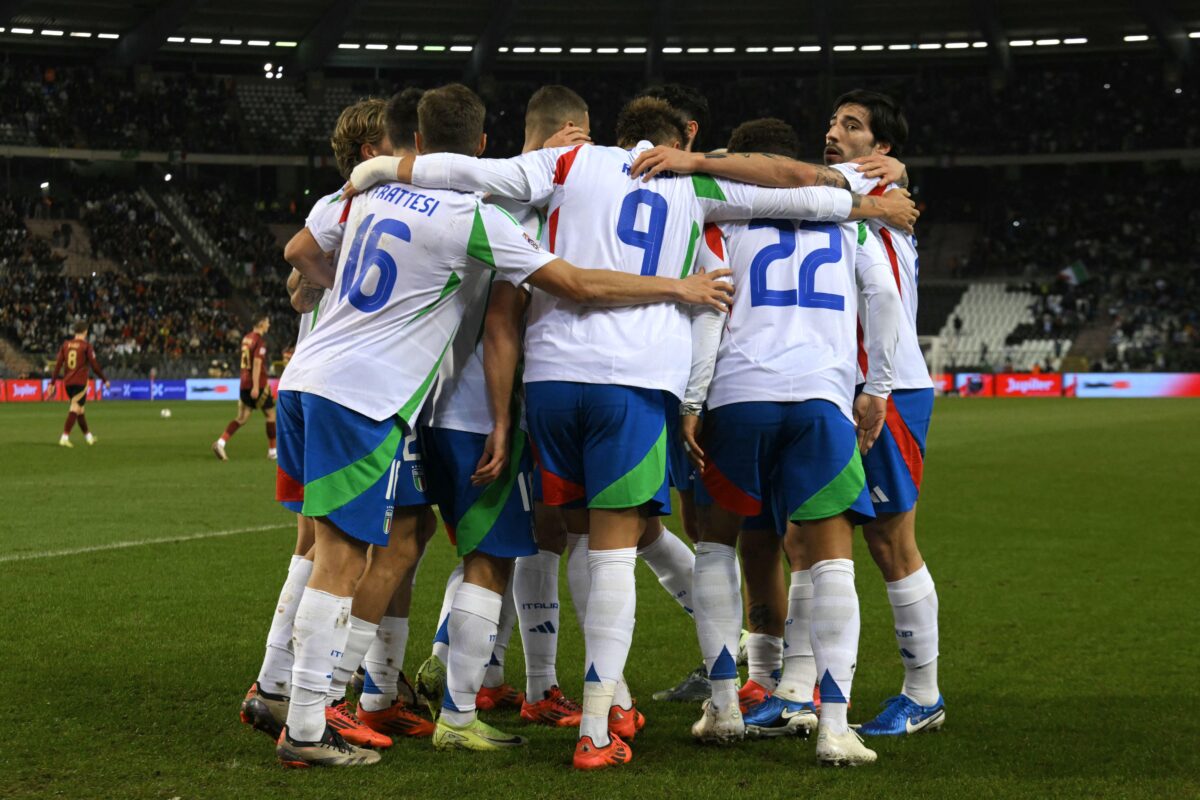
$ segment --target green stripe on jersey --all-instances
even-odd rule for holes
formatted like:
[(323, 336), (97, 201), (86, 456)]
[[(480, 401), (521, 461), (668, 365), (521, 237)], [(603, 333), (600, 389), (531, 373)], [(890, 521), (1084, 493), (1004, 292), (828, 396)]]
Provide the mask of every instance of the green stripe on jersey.
[(466, 510), (455, 529), (458, 556), (462, 557), (474, 551), (492, 530), (508, 502), (514, 487), (520, 475), (520, 466), (526, 445), (526, 437), (523, 431), (515, 429), (509, 462), (501, 476), (486, 487), (478, 499)]
[(495, 269), (495, 261), (479, 206), (477, 205), (475, 210), (473, 223), (467, 247), (467, 255)]
[(691, 176), (694, 190), (697, 197), (723, 201), (727, 199), (715, 178), (706, 174), (698, 173)]
[(696, 244), (700, 236), (701, 230), (697, 223), (693, 220), (687, 250), (681, 272), (680, 278), (685, 278), (691, 273), (696, 249)]
[(540, 243), (546, 218), (541, 209), (535, 208), (534, 211), (538, 221), (537, 232), (536, 237)]
[(403, 428), (394, 423), (387, 436), (371, 453), (332, 473), (306, 484), (304, 488), (304, 501), (301, 513), (305, 516), (325, 516), (342, 507), (366, 491), (378, 481), (390, 467), (403, 440)]
[(420, 406), (439, 370), (444, 357), (454, 338), (454, 333), (448, 339), (441, 353), (432, 368), (416, 391), (396, 414), (411, 428), (415, 427), (413, 418), (415, 412)]
[(858, 223), (857, 242), (858, 246), (862, 246), (865, 242), (867, 237), (867, 227), (865, 221), (859, 219)]
[(666, 475), (666, 429), (665, 424), (654, 444), (639, 463), (633, 469), (601, 491), (588, 505), (589, 508), (602, 508), (617, 509), (638, 507), (650, 500), (660, 490)]
[(405, 326), (412, 324), (436, 308), (441, 302), (461, 286), (462, 280), (457, 273), (452, 271), (450, 276), (437, 298), (419, 311)]
[(865, 485), (865, 471), (856, 445), (846, 466), (825, 486), (809, 498), (789, 516), (790, 521), (797, 522), (826, 519), (842, 513), (851, 507), (862, 491)]

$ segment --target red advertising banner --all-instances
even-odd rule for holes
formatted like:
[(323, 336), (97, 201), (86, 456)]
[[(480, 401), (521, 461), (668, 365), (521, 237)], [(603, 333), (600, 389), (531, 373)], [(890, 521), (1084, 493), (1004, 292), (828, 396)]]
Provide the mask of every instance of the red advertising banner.
[(38, 379), (10, 379), (6, 382), (6, 393), (8, 402), (42, 402), (42, 381)]
[(953, 373), (936, 373), (931, 375), (935, 390), (939, 393), (944, 394), (948, 394), (954, 392), (954, 377)]
[(1063, 380), (1062, 375), (1057, 373), (1025, 374), (1004, 373), (995, 375), (994, 384), (994, 393), (996, 397), (1061, 397), (1063, 392)]

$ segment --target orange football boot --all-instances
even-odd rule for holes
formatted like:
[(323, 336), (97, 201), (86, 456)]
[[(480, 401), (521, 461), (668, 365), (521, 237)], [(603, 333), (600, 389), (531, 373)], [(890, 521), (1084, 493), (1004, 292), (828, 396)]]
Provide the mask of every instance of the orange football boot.
[(770, 693), (767, 689), (760, 684), (752, 680), (748, 680), (746, 684), (739, 689), (738, 694), (740, 710), (744, 716), (748, 709), (759, 704), (765, 700)]
[(379, 733), (394, 737), (432, 737), (436, 726), (433, 722), (417, 713), (402, 700), (397, 699), (390, 707), (377, 711), (366, 711), (360, 705), (355, 713), (355, 718), (363, 725)]
[(359, 747), (384, 749), (389, 748), (394, 744), (391, 738), (368, 727), (357, 720), (347, 712), (348, 706), (347, 700), (343, 699), (338, 702), (325, 708), (325, 717), (328, 726), (350, 744)]
[(609, 730), (611, 735), (630, 741), (634, 739), (637, 733), (645, 727), (645, 717), (632, 705), (628, 710), (617, 705), (613, 705), (610, 709), (609, 722)]
[(562, 692), (558, 686), (553, 686), (550, 690), (546, 691), (543, 699), (534, 703), (524, 702), (521, 707), (520, 716), (525, 720), (532, 723), (546, 725), (552, 727), (576, 727), (581, 723), (582, 710), (579, 704), (567, 698)]
[(510, 708), (516, 710), (520, 710), (525, 699), (524, 694), (508, 684), (502, 684), (496, 687), (482, 687), (477, 694), (476, 701), (476, 708), (480, 711), (489, 711), (499, 709)]
[(629, 763), (633, 756), (631, 748), (616, 735), (610, 732), (610, 743), (602, 748), (595, 745), (591, 737), (585, 736), (579, 739), (573, 758), (573, 765), (576, 769), (587, 770), (597, 770)]

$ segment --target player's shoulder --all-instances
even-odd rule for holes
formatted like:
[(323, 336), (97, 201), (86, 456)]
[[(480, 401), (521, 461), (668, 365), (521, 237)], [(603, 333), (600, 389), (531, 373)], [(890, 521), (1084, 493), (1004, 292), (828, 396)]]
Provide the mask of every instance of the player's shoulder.
[(829, 166), (833, 169), (841, 173), (847, 180), (850, 190), (858, 194), (870, 194), (879, 184), (879, 178), (869, 178), (859, 171), (854, 163), (845, 162)]

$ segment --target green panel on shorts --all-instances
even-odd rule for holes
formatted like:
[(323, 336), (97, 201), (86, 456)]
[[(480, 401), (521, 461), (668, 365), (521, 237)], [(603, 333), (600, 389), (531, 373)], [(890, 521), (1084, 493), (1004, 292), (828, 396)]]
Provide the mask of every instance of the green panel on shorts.
[(462, 557), (475, 550), (492, 529), (507, 503), (520, 473), (520, 466), (526, 446), (526, 434), (518, 429), (514, 433), (510, 457), (507, 467), (497, 480), (487, 486), (480, 497), (468, 508), (455, 528), (458, 555)]
[(790, 521), (797, 522), (819, 520), (836, 516), (848, 510), (859, 496), (865, 485), (865, 472), (857, 446), (852, 452), (850, 460), (837, 476), (812, 496), (790, 515)]
[(374, 485), (391, 466), (403, 438), (403, 428), (394, 424), (387, 436), (371, 453), (334, 472), (306, 484), (304, 488), (304, 502), (301, 513), (310, 517), (326, 516), (350, 502)]
[(601, 491), (588, 505), (589, 508), (618, 509), (638, 507), (652, 499), (661, 487), (665, 478), (667, 469), (666, 428), (665, 424), (654, 444), (641, 461), (633, 469)]

